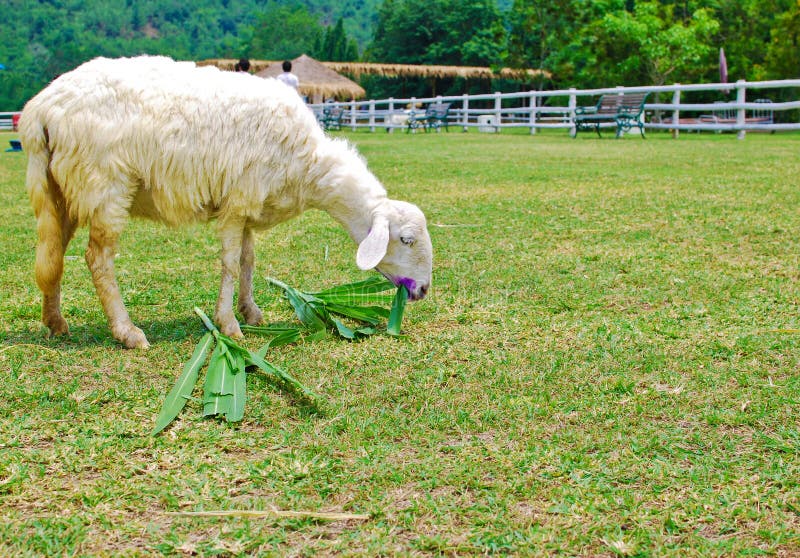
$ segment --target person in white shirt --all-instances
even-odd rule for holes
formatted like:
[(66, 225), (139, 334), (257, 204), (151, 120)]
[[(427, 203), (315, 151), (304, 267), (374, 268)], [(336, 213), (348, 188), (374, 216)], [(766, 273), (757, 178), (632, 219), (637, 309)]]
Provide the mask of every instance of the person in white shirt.
[(292, 67), (292, 63), (287, 60), (282, 63), (283, 72), (277, 76), (277, 79), (298, 91), (299, 81), (296, 75), (291, 72)]

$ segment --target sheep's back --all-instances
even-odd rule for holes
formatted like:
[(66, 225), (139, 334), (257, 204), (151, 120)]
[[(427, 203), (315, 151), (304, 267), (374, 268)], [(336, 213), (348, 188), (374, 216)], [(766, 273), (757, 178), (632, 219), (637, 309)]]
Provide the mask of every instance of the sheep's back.
[(271, 197), (290, 195), (293, 184), (299, 183), (324, 136), (310, 111), (294, 91), (275, 80), (266, 80), (245, 74), (227, 72), (161, 57), (143, 57), (128, 59), (95, 59), (62, 76), (29, 102), (24, 111), (28, 128), (37, 129), (33, 122), (45, 130), (51, 158), (50, 171), (70, 204), (70, 212), (83, 223), (101, 206), (127, 203), (134, 211), (173, 224), (216, 215), (243, 214), (255, 218)]

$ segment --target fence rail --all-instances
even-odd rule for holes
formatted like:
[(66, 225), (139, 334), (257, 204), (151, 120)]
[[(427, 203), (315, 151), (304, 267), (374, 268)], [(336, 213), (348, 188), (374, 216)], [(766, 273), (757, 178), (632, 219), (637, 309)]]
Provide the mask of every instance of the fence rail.
[(14, 122), (15, 118), (21, 113), (17, 112), (0, 112), (0, 131), (10, 131), (14, 129)]
[[(575, 110), (578, 106), (595, 104), (592, 98), (605, 94), (652, 93), (651, 102), (645, 105), (645, 128), (652, 130), (670, 130), (677, 138), (679, 131), (735, 131), (739, 138), (744, 138), (747, 131), (775, 131), (800, 130), (800, 121), (776, 121), (775, 114), (800, 109), (800, 79), (788, 80), (703, 84), (679, 84), (643, 87), (620, 87), (580, 90), (576, 89), (451, 96), (439, 96), (431, 98), (394, 98), (379, 100), (336, 102), (331, 104), (345, 110), (341, 125), (353, 130), (366, 129), (373, 132), (380, 129), (390, 131), (407, 130), (406, 122), (412, 114), (416, 116), (423, 114), (426, 104), (451, 104), (448, 122), (450, 127), (496, 133), (508, 128), (528, 128), (533, 135), (538, 129), (558, 128), (573, 131)], [(692, 93), (717, 93), (718, 99), (725, 99), (734, 91), (736, 100), (721, 100), (710, 102), (687, 102), (683, 100)], [(773, 101), (760, 92), (765, 89), (791, 91), (789, 96), (798, 100), (785, 102)], [(310, 105), (319, 115), (331, 103)], [(670, 97), (669, 102), (658, 102), (655, 98), (666, 94)], [(755, 98), (748, 102), (748, 93)]]
[[(643, 87), (620, 87), (580, 90), (576, 89), (450, 96), (439, 96), (431, 98), (394, 98), (379, 100), (336, 102), (331, 104), (344, 110), (341, 126), (354, 130), (367, 129), (373, 132), (384, 129), (390, 132), (407, 129), (407, 121), (413, 112), (420, 117), (428, 103), (450, 103), (448, 126), (465, 130), (476, 129), (481, 132), (498, 133), (503, 129), (526, 128), (534, 135), (538, 129), (557, 129), (574, 130), (574, 113), (578, 106), (595, 104), (593, 98), (605, 94), (646, 93), (655, 94), (645, 106), (645, 130), (670, 130), (677, 138), (679, 131), (695, 131), (736, 132), (740, 139), (745, 137), (747, 131), (777, 131), (800, 130), (800, 79), (787, 80), (704, 84), (679, 84)], [(720, 100), (735, 92), (735, 100), (721, 100), (711, 102), (684, 102), (685, 94), (716, 92)], [(772, 102), (761, 90), (788, 90), (793, 101)], [(14, 117), (19, 112), (0, 112), (0, 130), (12, 130)], [(309, 105), (319, 116), (331, 103)], [(789, 118), (775, 118), (776, 114), (792, 115), (785, 111), (797, 111), (794, 121)], [(653, 99), (664, 94), (671, 96), (670, 102), (658, 102)], [(748, 93), (754, 93), (755, 100), (748, 101)]]

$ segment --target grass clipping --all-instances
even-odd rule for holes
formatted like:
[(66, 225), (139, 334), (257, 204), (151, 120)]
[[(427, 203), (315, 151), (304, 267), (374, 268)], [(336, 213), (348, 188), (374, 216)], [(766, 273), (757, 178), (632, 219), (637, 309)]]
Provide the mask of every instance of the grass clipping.
[(222, 417), (229, 423), (243, 420), (246, 397), (246, 376), (248, 367), (260, 370), (303, 398), (314, 402), (318, 397), (288, 373), (266, 361), (265, 356), (269, 349), (303, 340), (312, 341), (327, 337), (330, 332), (351, 341), (380, 332), (383, 320), (387, 320), (385, 332), (398, 337), (408, 293), (404, 286), (398, 287), (389, 311), (382, 305), (389, 301), (386, 292), (396, 287), (384, 278), (375, 277), (362, 281), (343, 285), (315, 293), (305, 293), (273, 278), (266, 278), (269, 283), (282, 289), (300, 322), (299, 326), (243, 326), (242, 331), (272, 337), (259, 351), (250, 351), (219, 331), (204, 312), (198, 308), (194, 309), (207, 329), (165, 400), (152, 433), (156, 435), (172, 423), (192, 397), (202, 367), (208, 361), (203, 390), (203, 417)]

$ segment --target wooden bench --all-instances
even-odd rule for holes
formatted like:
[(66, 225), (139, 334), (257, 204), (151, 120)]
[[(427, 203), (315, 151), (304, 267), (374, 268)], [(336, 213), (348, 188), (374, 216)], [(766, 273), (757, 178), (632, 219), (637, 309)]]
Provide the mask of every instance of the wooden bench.
[(324, 130), (341, 130), (341, 122), (345, 111), (339, 107), (333, 106), (331, 107), (325, 107), (319, 121)]
[(424, 128), (426, 132), (431, 129), (439, 130), (443, 125), (446, 131), (449, 131), (448, 121), (451, 103), (432, 103), (427, 105), (424, 115), (417, 116), (413, 110), (408, 118), (407, 127), (407, 132), (421, 128)]
[(600, 138), (600, 126), (605, 123), (616, 123), (616, 138), (636, 126), (644, 139), (644, 125), (642, 117), (646, 100), (650, 93), (629, 93), (625, 94), (602, 95), (594, 107), (578, 107), (575, 112), (573, 137), (577, 137), (578, 131), (594, 129)]

